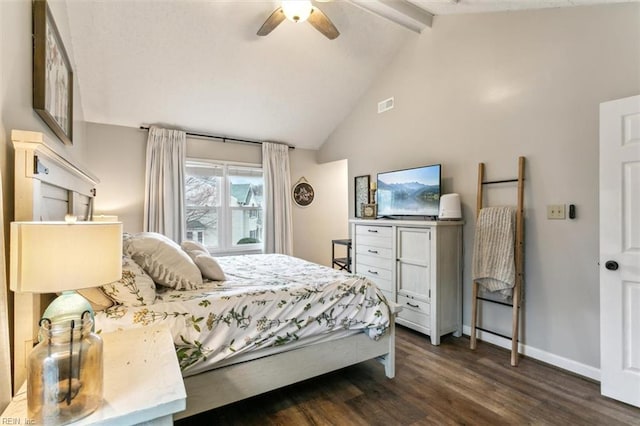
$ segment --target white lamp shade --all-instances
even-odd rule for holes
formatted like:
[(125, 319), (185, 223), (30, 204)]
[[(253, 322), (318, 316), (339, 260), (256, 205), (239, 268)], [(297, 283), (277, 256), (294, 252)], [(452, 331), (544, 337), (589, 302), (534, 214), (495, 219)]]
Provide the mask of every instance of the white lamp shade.
[(122, 223), (90, 222), (67, 223), (63, 222), (12, 222), (11, 227), (10, 270), (10, 287), (12, 291), (38, 293), (50, 293), (98, 286), (120, 279), (122, 275)]
[(118, 222), (119, 220), (118, 216), (116, 215), (106, 215), (100, 214), (102, 215), (93, 215), (92, 220), (92, 221), (99, 222)]

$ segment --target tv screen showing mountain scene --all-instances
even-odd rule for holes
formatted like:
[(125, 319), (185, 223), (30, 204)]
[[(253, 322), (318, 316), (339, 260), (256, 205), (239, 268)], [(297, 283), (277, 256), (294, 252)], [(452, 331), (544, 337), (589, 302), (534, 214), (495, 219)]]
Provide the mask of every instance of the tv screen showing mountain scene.
[(441, 179), (441, 166), (438, 164), (429, 166), (381, 173), (377, 175), (377, 199), (379, 216), (438, 216)]

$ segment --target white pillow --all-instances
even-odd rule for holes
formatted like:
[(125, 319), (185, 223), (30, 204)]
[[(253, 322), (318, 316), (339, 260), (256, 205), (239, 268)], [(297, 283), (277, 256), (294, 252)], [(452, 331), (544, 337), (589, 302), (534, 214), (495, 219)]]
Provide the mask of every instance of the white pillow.
[(114, 301), (105, 294), (103, 290), (99, 287), (94, 287), (92, 288), (78, 289), (77, 292), (82, 296), (89, 301), (95, 313), (106, 309), (110, 307), (114, 304)]
[(145, 272), (141, 267), (130, 258), (125, 256), (123, 257), (122, 272), (122, 279), (102, 286), (102, 289), (106, 295), (118, 304), (129, 306), (141, 306), (153, 304), (156, 297), (156, 288), (153, 280)]
[(181, 247), (185, 252), (189, 253), (192, 251), (201, 251), (205, 253), (205, 254), (209, 254), (209, 253), (206, 247), (202, 244), (198, 242), (190, 240), (186, 240), (181, 243)]
[(225, 281), (226, 277), (222, 269), (219, 265), (217, 261), (211, 256), (207, 254), (197, 254), (194, 260), (201, 272), (204, 277), (216, 281)]
[(160, 234), (148, 232), (142, 232), (135, 235), (123, 242), (123, 252), (132, 258), (157, 284), (177, 289), (193, 289), (202, 284), (202, 277), (199, 269), (191, 259), (175, 242)]
[(210, 255), (205, 246), (197, 242), (188, 240), (181, 243), (181, 247), (195, 263), (204, 277), (216, 281), (222, 281), (226, 280), (226, 276), (216, 260)]

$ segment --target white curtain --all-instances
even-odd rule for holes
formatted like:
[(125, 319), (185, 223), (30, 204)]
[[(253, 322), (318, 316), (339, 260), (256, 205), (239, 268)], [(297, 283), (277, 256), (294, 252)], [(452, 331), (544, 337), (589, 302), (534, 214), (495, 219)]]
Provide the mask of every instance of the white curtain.
[(184, 196), (184, 179), (186, 156), (186, 133), (182, 131), (151, 127), (148, 134), (146, 157), (144, 224), (144, 231), (161, 233), (179, 243), (183, 240), (185, 231)]
[(292, 221), (291, 187), (288, 145), (264, 142), (262, 146), (263, 169), (264, 179), (265, 214), (264, 235), (264, 247), (266, 253), (277, 253), (291, 255), (293, 251)]

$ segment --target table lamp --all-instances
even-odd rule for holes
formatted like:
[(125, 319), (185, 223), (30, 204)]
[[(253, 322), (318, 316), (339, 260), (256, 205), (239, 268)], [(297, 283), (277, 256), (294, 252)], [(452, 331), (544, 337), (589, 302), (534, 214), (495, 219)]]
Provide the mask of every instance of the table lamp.
[(96, 215), (94, 214), (92, 218), (92, 221), (97, 222), (118, 222), (119, 220), (118, 216), (116, 215), (112, 215), (100, 214)]
[(93, 313), (90, 303), (74, 290), (84, 288), (94, 287), (121, 279), (122, 272), (122, 224), (103, 222), (71, 222), (11, 222), (10, 267), (10, 289), (17, 292), (44, 293), (63, 293), (47, 307), (40, 322), (40, 342), (30, 354), (27, 364), (27, 399), (29, 416), (39, 424), (66, 424), (92, 413), (102, 403), (102, 342), (98, 335), (92, 333)]

